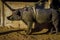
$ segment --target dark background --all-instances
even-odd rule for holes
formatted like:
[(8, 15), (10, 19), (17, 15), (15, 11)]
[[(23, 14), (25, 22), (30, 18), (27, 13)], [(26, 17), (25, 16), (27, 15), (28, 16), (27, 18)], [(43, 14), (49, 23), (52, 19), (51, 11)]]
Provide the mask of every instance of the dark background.
[(16, 2), (14, 1), (19, 2), (36, 2), (40, 0), (5, 0), (3, 1), (8, 1), (13, 2), (11, 1)]

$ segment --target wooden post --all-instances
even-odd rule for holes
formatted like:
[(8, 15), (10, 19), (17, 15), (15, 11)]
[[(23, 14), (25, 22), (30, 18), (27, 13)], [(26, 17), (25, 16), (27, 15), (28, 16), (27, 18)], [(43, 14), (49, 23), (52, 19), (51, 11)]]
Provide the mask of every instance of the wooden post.
[(49, 9), (51, 4), (52, 0), (47, 0), (49, 1), (45, 2), (45, 9)]
[(3, 24), (1, 25), (6, 26), (4, 24), (5, 20), (4, 9), (4, 3), (2, 1), (2, 12), (3, 20)]

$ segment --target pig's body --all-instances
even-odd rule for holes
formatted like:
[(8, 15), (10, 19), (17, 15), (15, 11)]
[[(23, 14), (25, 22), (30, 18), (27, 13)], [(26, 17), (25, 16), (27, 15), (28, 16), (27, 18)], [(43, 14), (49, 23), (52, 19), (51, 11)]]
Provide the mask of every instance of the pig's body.
[[(58, 31), (58, 29), (57, 28), (59, 19), (58, 18), (58, 14), (56, 10), (52, 9), (35, 9), (35, 13), (32, 7), (30, 8), (26, 8), (29, 10), (24, 9), (20, 10), (21, 9), (17, 10), (13, 11), (15, 12), (12, 12), (17, 14), (18, 13), (21, 15), (18, 17), (22, 17), (20, 19), (22, 20), (28, 25), (27, 34), (30, 34), (31, 32), (33, 22), (36, 22), (40, 24), (52, 22), (56, 30), (56, 34)], [(10, 20), (13, 20), (8, 18), (12, 17), (13, 18), (15, 17), (11, 16), (7, 18)], [(19, 12), (20, 12), (21, 13), (19, 13)], [(14, 18), (14, 20), (15, 20), (15, 19)]]

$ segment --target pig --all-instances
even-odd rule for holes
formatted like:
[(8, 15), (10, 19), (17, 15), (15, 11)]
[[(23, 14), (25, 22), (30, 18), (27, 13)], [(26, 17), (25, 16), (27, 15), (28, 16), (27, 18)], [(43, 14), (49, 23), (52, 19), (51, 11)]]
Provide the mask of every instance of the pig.
[[(24, 21), (24, 22), (28, 27), (27, 31), (26, 29), (26, 34), (31, 34), (32, 29), (32, 25), (34, 21), (36, 24), (36, 22), (40, 24), (48, 23), (52, 22), (52, 24), (53, 24), (56, 31), (56, 35), (58, 32), (58, 24), (59, 20), (57, 11), (56, 10), (51, 8), (49, 9), (42, 9), (40, 8), (38, 9), (34, 7), (26, 7), (18, 9), (17, 9), (11, 13), (13, 14), (9, 16), (8, 15), (7, 19), (13, 21), (20, 20)], [(53, 30), (53, 28), (50, 29)]]

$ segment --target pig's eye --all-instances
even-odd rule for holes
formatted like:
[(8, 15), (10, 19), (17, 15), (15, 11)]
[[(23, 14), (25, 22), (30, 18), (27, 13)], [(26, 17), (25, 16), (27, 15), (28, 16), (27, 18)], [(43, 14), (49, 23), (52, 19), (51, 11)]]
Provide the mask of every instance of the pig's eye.
[(21, 16), (21, 12), (19, 10), (17, 13), (18, 16)]

